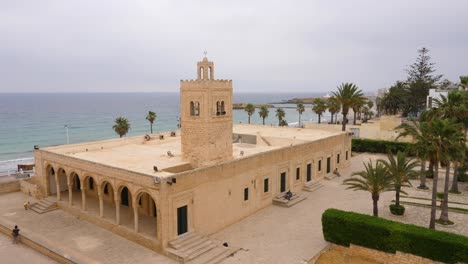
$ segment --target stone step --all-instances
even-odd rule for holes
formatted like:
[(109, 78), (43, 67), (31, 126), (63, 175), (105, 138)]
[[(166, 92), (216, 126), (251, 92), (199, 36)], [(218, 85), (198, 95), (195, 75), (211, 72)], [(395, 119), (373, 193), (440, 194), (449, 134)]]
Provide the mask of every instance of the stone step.
[(217, 245), (213, 243), (210, 241), (208, 241), (195, 248), (191, 249), (191, 253), (188, 255), (187, 260), (192, 260), (206, 253), (207, 253), (217, 246)]
[(273, 199), (273, 205), (275, 205), (283, 207), (290, 207), (306, 199), (307, 197), (297, 194), (293, 194), (293, 197), (289, 201), (283, 197), (284, 198), (279, 198), (277, 197)]
[(325, 179), (330, 180), (331, 180), (337, 177), (338, 176), (332, 173), (331, 173), (327, 175), (326, 174)]
[(319, 182), (313, 182), (313, 183), (305, 185), (303, 188), (304, 191), (312, 192), (323, 187), (323, 185)]
[(186, 236), (185, 236), (169, 242), (169, 246), (175, 249), (179, 249), (202, 238), (203, 237), (195, 233), (191, 233)]
[(200, 239), (192, 240), (192, 242), (183, 246), (179, 248), (179, 250), (185, 253), (190, 254), (191, 250), (198, 247), (202, 244), (203, 244), (207, 242), (212, 242), (206, 237), (200, 236)]

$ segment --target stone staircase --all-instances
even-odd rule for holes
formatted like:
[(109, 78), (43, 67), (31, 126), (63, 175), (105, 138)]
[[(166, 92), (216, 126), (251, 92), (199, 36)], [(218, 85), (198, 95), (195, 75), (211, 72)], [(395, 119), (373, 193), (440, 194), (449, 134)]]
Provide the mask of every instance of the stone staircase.
[(191, 232), (175, 240), (169, 242), (169, 247), (167, 250), (169, 256), (181, 263), (194, 264), (214, 264), (222, 262), (223, 260), (237, 252), (239, 248), (229, 246), (227, 247), (223, 246), (221, 242), (214, 241), (205, 236), (203, 236), (194, 232)]
[(311, 192), (312, 192), (323, 187), (323, 185), (318, 181), (313, 181), (315, 182), (310, 182), (305, 185), (304, 186), (302, 190), (304, 191)]
[(331, 173), (327, 175), (324, 177), (324, 178), (328, 180), (331, 180), (339, 176), (335, 175), (337, 174)]
[(293, 194), (290, 200), (286, 200), (288, 199), (284, 198), (284, 194), (283, 194), (276, 196), (273, 200), (273, 205), (275, 205), (283, 207), (290, 207), (306, 199), (307, 197), (298, 193), (293, 193)]
[(37, 203), (32, 204), (30, 208), (33, 211), (37, 213), (41, 214), (52, 211), (58, 209), (58, 204), (57, 206), (56, 198), (48, 197), (46, 198), (41, 200)]

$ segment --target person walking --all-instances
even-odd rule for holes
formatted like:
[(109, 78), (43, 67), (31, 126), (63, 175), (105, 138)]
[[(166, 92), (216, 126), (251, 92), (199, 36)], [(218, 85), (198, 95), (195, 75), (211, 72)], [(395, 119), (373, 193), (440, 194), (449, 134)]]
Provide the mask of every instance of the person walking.
[(29, 206), (30, 206), (30, 202), (29, 201), (25, 201), (23, 205), (24, 205), (24, 209), (27, 210), (28, 210)]
[(12, 231), (13, 240), (13, 244), (17, 244), (18, 242), (19, 232), (20, 230), (16, 224), (14, 228)]

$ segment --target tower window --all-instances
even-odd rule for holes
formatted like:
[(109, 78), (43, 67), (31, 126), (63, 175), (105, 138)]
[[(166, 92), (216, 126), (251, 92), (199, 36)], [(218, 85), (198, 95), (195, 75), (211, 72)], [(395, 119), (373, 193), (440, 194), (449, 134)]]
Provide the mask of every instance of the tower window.
[(248, 201), (249, 199), (249, 188), (244, 188), (244, 201)]
[(321, 169), (321, 160), (319, 160), (318, 163), (318, 170), (320, 173)]
[(199, 79), (204, 79), (204, 68), (202, 67), (200, 67), (200, 74)]
[(190, 103), (190, 115), (193, 116), (195, 115), (195, 110), (194, 103), (192, 100)]
[(296, 170), (296, 180), (299, 180), (300, 178), (300, 167), (297, 167)]
[(224, 101), (221, 101), (221, 115), (225, 115), (226, 114)]
[(208, 79), (212, 80), (213, 78), (213, 76), (212, 67), (208, 67)]
[(340, 154), (337, 154), (337, 164), (341, 163), (340, 162)]
[(218, 101), (216, 103), (216, 115), (221, 115), (221, 103), (222, 102)]
[(264, 193), (270, 192), (269, 191), (269, 178), (265, 178), (264, 181)]
[(200, 105), (198, 101), (197, 100), (194, 104), (194, 115), (196, 116), (200, 116)]

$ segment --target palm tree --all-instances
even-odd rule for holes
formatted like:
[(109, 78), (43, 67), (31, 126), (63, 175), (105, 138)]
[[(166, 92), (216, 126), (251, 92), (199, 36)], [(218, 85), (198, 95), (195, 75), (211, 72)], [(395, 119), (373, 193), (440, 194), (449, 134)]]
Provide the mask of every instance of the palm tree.
[(148, 120), (150, 124), (150, 129), (152, 135), (153, 132), (153, 124), (157, 117), (157, 114), (155, 112), (149, 111), (147, 117), (146, 115), (146, 120)]
[(341, 108), (343, 117), (342, 124), (342, 131), (346, 131), (347, 117), (348, 111), (349, 113), (349, 108), (353, 106), (356, 102), (362, 100), (363, 98), (363, 94), (361, 90), (355, 85), (351, 83), (343, 83), (338, 87), (338, 91), (337, 92), (333, 92), (333, 94), (341, 104)]
[(394, 185), (392, 181), (393, 180), (382, 162), (377, 161), (374, 168), (372, 161), (370, 159), (369, 162), (364, 164), (365, 170), (358, 172), (353, 173), (351, 178), (343, 180), (343, 185), (348, 185), (347, 189), (362, 191), (366, 191), (370, 192), (372, 197), (373, 203), (373, 215), (378, 217), (378, 204), (379, 198), (381, 193), (394, 190)]
[[(441, 156), (446, 166), (446, 172), (444, 184), (444, 197), (441, 206), (441, 212), (439, 220), (441, 222), (444, 224), (451, 223), (448, 218), (448, 199), (449, 187), (450, 169), (450, 165), (452, 161), (458, 160), (462, 157), (465, 151), (465, 139), (463, 134), (459, 128), (458, 130), (451, 133), (451, 131), (446, 131), (448, 137), (446, 141), (443, 146), (443, 155)], [(457, 129), (457, 126), (461, 128), (460, 124), (454, 123), (450, 120), (451, 123), (448, 123), (448, 125), (452, 125), (454, 129)], [(454, 175), (457, 173), (454, 169)]]
[(121, 138), (125, 135), (127, 134), (131, 127), (129, 122), (128, 119), (127, 119), (123, 117), (119, 117), (115, 119), (115, 123), (112, 128), (114, 129), (114, 130), (120, 137)]
[(334, 123), (334, 119), (333, 118), (335, 114), (337, 114), (340, 110), (340, 102), (338, 101), (336, 97), (330, 97), (327, 102), (327, 106), (328, 110), (331, 114), (331, 122), (329, 123), (333, 124)]
[(304, 106), (302, 103), (299, 103), (298, 105), (297, 103), (296, 110), (299, 114), (299, 127), (303, 127), (301, 125), (301, 116), (304, 111), (305, 111), (305, 107)]
[[(447, 97), (442, 94), (440, 99), (434, 99), (434, 105), (438, 106), (433, 111), (435, 115), (441, 118), (448, 118), (453, 120), (457, 123), (460, 124), (460, 128), (463, 129), (465, 136), (466, 141), (466, 133), (468, 126), (468, 93), (463, 91), (454, 91), (449, 93)], [(458, 162), (456, 161), (463, 161), (463, 159), (454, 159), (454, 170), (451, 191), (458, 193), (458, 174), (457, 176)], [(462, 155), (455, 157), (458, 158), (462, 156)]]
[(247, 104), (244, 110), (248, 113), (248, 122), (250, 125), (251, 121), (251, 117), (254, 112), (255, 112), (255, 108), (253, 104), (249, 103), (250, 104)]
[(281, 126), (282, 125), (282, 121), (285, 116), (285, 113), (283, 109), (282, 108), (278, 108), (276, 111), (276, 118), (277, 116), (279, 123), (278, 121), (278, 126)]
[(362, 108), (366, 103), (365, 99), (363, 98), (360, 99), (355, 101), (351, 107), (352, 107), (353, 111), (353, 125), (356, 125), (357, 115), (359, 114), (360, 116), (360, 112)]
[(392, 153), (388, 153), (387, 156), (388, 161), (380, 159), (378, 161), (382, 162), (385, 167), (392, 178), (396, 194), (395, 203), (396, 207), (400, 207), (400, 193), (406, 194), (407, 193), (400, 188), (405, 187), (411, 187), (410, 179), (417, 177), (418, 173), (414, 169), (419, 165), (417, 161), (407, 157), (406, 153), (399, 151), (395, 157)]
[(269, 109), (265, 106), (261, 106), (259, 113), (259, 115), (262, 119), (263, 123), (264, 126), (265, 124), (265, 118), (267, 118), (269, 114)]
[[(429, 122), (425, 122), (420, 125), (427, 126), (430, 132), (426, 141), (427, 147), (427, 152), (429, 160), (433, 162), (434, 166), (434, 172), (432, 196), (431, 209), (430, 221), (429, 228), (434, 229), (435, 227), (436, 202), (437, 194), (437, 186), (438, 178), (439, 162), (449, 160), (449, 155), (453, 142), (459, 132), (459, 127), (450, 120), (448, 119), (441, 119), (435, 118)], [(447, 187), (448, 189), (448, 182)]]
[(320, 125), (321, 121), (321, 115), (327, 110), (327, 106), (325, 101), (321, 98), (316, 98), (313, 100), (313, 104), (312, 111), (314, 111), (318, 116), (318, 122)]

